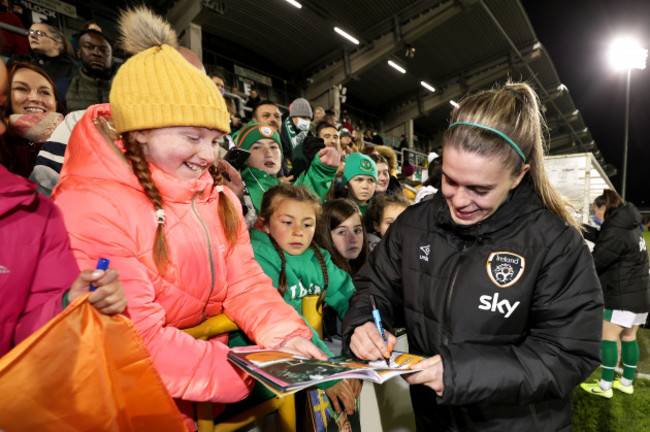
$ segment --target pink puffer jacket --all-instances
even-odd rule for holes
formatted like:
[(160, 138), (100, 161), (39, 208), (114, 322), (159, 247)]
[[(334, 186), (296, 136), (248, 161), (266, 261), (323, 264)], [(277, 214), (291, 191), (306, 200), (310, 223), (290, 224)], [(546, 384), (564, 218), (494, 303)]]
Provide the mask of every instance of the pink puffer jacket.
[[(154, 263), (152, 249), (157, 225), (154, 209), (124, 157), (121, 140), (111, 141), (101, 118), (110, 118), (110, 105), (91, 106), (72, 132), (59, 184), (52, 194), (64, 215), (74, 253), (81, 268), (93, 267), (100, 256), (111, 259), (111, 267), (117, 268), (128, 299), (127, 314), (142, 336), (166, 385), (173, 397), (193, 401), (234, 402), (246, 396), (252, 385), (249, 378), (225, 358), (228, 350), (225, 338), (207, 341), (196, 340), (179, 330), (199, 324), (206, 317), (224, 312), (261, 347), (274, 347), (290, 336), (311, 337), (311, 333), (298, 314), (283, 300), (255, 260), (241, 210), (239, 239), (232, 252), (227, 255), (227, 244), (218, 212), (219, 195), (208, 172), (196, 181), (180, 181), (150, 165), (154, 181), (163, 197), (166, 216), (165, 231), (171, 263), (163, 277), (159, 274)], [(229, 199), (239, 207), (238, 199), (225, 187)]]
[(0, 164), (0, 295), (2, 299), (0, 306), (0, 357), (63, 310), (63, 296), (80, 272), (71, 251), (67, 234), (59, 211), (50, 199), (36, 193), (36, 185), (17, 175), (11, 173)]

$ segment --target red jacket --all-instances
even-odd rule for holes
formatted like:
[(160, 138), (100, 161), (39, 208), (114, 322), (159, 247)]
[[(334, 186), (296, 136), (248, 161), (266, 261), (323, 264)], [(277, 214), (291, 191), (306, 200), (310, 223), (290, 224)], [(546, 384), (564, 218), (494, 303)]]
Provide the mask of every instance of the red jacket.
[(53, 194), (68, 227), (74, 254), (82, 268), (91, 267), (100, 256), (111, 259), (111, 266), (118, 270), (128, 301), (126, 313), (141, 334), (172, 397), (193, 401), (234, 402), (246, 396), (252, 384), (249, 377), (226, 359), (228, 348), (225, 337), (206, 341), (196, 340), (179, 329), (195, 326), (207, 317), (224, 312), (259, 345), (272, 348), (291, 336), (311, 337), (311, 332), (291, 306), (287, 305), (254, 259), (253, 252), (237, 198), (229, 189), (225, 189), (230, 200), (238, 206), (241, 220), (238, 243), (228, 255), (222, 224), (218, 216), (219, 195), (208, 172), (197, 180), (182, 181), (168, 175), (151, 165), (152, 177), (162, 196), (166, 215), (165, 232), (171, 262), (164, 276), (159, 274), (154, 263), (152, 250), (157, 223), (154, 209), (123, 155), (122, 140), (111, 141), (102, 125), (100, 117), (110, 117), (110, 105), (92, 105), (73, 130), (68, 146), (59, 184)]
[(0, 164), (0, 298), (0, 357), (12, 347), (38, 329), (62, 310), (62, 297), (80, 272), (70, 248), (69, 239), (59, 211), (50, 199), (36, 193), (36, 185), (17, 175), (11, 173)]
[[(19, 55), (25, 55), (29, 54), (30, 45), (27, 38), (24, 34), (22, 35), (3, 29), (2, 32), (2, 36), (4, 40), (3, 54), (9, 57)], [(0, 21), (10, 25), (24, 29), (23, 23), (21, 21), (16, 15), (9, 11), (4, 12), (0, 12)]]

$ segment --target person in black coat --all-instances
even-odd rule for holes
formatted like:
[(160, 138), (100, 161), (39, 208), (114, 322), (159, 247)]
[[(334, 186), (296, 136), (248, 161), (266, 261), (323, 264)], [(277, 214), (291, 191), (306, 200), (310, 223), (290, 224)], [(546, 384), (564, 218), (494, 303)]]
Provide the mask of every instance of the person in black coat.
[[(406, 326), (410, 352), (429, 357), (412, 367), (423, 370), (407, 376), (418, 431), (570, 431), (572, 390), (599, 366), (602, 313), (602, 295), (591, 256), (564, 198), (551, 185), (544, 169), (542, 122), (538, 97), (527, 84), (508, 84), (500, 89), (486, 90), (465, 98), (452, 112), (450, 128), (443, 135), (444, 150), (441, 189), (431, 200), (409, 207), (395, 220), (355, 278), (356, 292), (351, 299), (342, 327), (345, 350), (361, 359), (376, 360), (388, 355), (396, 339), (391, 333), (395, 327)], [(388, 334), (386, 344), (372, 321), (370, 295), (374, 296)]]
[[(642, 219), (641, 215), (633, 204), (624, 202), (616, 192), (611, 190), (604, 190), (602, 195), (596, 198), (593, 204), (595, 217), (604, 222), (596, 238), (592, 255), (604, 294), (605, 307), (602, 342), (602, 374), (599, 382), (581, 384), (582, 388), (589, 393), (608, 398), (613, 396), (612, 388), (628, 394), (633, 394), (633, 381), (639, 358), (639, 349), (636, 336), (639, 325), (645, 323), (650, 309), (650, 287), (649, 264), (646, 245), (639, 227)], [(621, 354), (623, 366), (622, 378), (614, 380), (615, 368), (618, 362), (618, 343), (619, 339), (621, 343)]]
[(12, 59), (11, 63), (18, 61), (27, 61), (42, 68), (49, 76), (56, 85), (60, 79), (77, 76), (78, 68), (75, 61), (70, 52), (71, 50), (70, 45), (65, 39), (62, 33), (57, 30), (54, 26), (48, 23), (33, 23), (28, 32), (28, 38), (30, 46), (30, 53), (26, 56), (16, 56)]

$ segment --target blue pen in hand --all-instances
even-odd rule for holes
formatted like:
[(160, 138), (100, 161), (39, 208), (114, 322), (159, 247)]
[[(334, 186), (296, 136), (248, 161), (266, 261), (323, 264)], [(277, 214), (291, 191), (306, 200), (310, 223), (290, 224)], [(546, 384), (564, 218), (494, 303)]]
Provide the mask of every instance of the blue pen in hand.
[[(377, 329), (381, 335), (383, 340), (388, 348), (388, 344), (383, 327), (380, 314), (378, 309), (373, 295), (369, 295), (371, 304), (373, 320)], [(390, 361), (388, 356), (385, 359), (388, 368), (390, 366)]]
[[(105, 271), (109, 268), (110, 260), (103, 258), (99, 258), (96, 268), (97, 270), (101, 270)], [(90, 291), (94, 291), (98, 288), (97, 287), (91, 284), (89, 289)]]

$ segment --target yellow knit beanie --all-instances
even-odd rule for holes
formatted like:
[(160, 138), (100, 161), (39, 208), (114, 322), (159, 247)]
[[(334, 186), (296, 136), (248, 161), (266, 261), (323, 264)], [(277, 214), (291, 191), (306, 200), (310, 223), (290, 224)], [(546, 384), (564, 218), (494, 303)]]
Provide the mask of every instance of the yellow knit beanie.
[(135, 54), (122, 65), (114, 78), (109, 96), (114, 124), (119, 133), (156, 128), (179, 126), (197, 126), (229, 132), (229, 115), (223, 98), (218, 89), (208, 76), (189, 63), (176, 49), (176, 35), (167, 22), (143, 7), (123, 12), (119, 21), (123, 47), (127, 52)]

